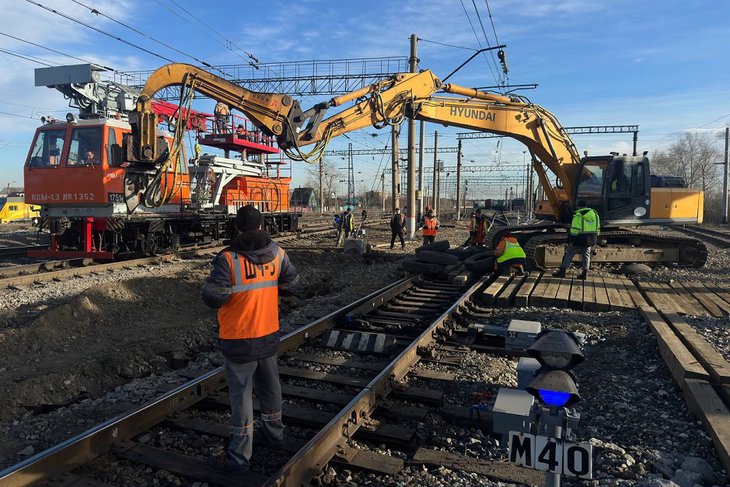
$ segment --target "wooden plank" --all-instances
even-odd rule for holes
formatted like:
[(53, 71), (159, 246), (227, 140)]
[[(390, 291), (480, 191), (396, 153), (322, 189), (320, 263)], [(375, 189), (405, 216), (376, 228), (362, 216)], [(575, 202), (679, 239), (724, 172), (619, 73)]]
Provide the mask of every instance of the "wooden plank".
[(520, 288), (515, 296), (514, 303), (514, 307), (525, 307), (530, 305), (530, 297), (534, 290), (537, 285), (540, 278), (541, 274), (537, 272), (531, 272), (525, 281)]
[(535, 307), (542, 305), (542, 298), (548, 285), (551, 278), (547, 273), (543, 273), (533, 290), (529, 298), (529, 305)]
[(268, 480), (268, 476), (252, 471), (240, 473), (218, 472), (207, 466), (205, 459), (168, 451), (141, 444), (129, 442), (124, 442), (118, 447), (113, 448), (113, 452), (117, 456), (134, 462), (148, 465), (159, 469), (163, 469), (182, 476), (216, 484), (227, 487), (246, 486), (260, 486)]
[(669, 310), (670, 309), (674, 310), (673, 306), (665, 300), (663, 295), (655, 291), (654, 282), (640, 281), (636, 283), (643, 292), (650, 304), (652, 306), (657, 309)]
[(656, 336), (660, 354), (664, 360), (669, 369), (670, 373), (680, 387), (684, 386), (684, 379), (689, 378), (694, 378), (704, 380), (709, 380), (709, 374), (705, 370), (696, 360), (692, 354), (675, 334), (668, 324), (662, 318), (657, 310), (652, 307), (643, 307), (639, 309), (642, 316)]
[(593, 283), (595, 289), (595, 293), (596, 311), (609, 311), (610, 307), (608, 295), (605, 286), (604, 282), (600, 276), (592, 276), (591, 279)]
[(421, 464), (446, 467), (450, 469), (479, 474), (501, 482), (514, 483), (541, 487), (545, 485), (545, 473), (535, 470), (527, 469), (511, 463), (483, 458), (473, 458), (448, 452), (423, 448), (419, 448), (409, 463), (414, 464)]
[(569, 302), (569, 307), (573, 309), (583, 310), (584, 286), (584, 281), (580, 279), (573, 279), (570, 293)]
[(426, 369), (417, 369), (409, 371), (408, 376), (411, 377), (416, 377), (422, 379), (436, 380), (447, 381), (452, 381), (456, 379), (456, 374), (448, 372)]
[(701, 335), (680, 316), (675, 313), (666, 313), (662, 312), (662, 314), (679, 337), (682, 342), (694, 356), (697, 360), (709, 373), (712, 383), (719, 384), (730, 384), (730, 363)]
[[(613, 276), (609, 278), (616, 291), (620, 302), (620, 310), (630, 310), (634, 309), (634, 305), (632, 300), (624, 283), (620, 278)], [(611, 302), (612, 306), (615, 304)]]
[(672, 280), (667, 284), (676, 294), (682, 297), (683, 301), (683, 306), (687, 312), (693, 316), (710, 316), (705, 307), (690, 293), (676, 281)]
[(548, 307), (553, 306), (555, 295), (560, 284), (560, 279), (553, 277), (542, 278), (545, 282), (545, 286), (544, 286), (541, 294), (536, 296), (533, 305), (541, 307)]
[(567, 308), (569, 303), (571, 290), (574, 279), (560, 279), (560, 284), (555, 296), (554, 305), (559, 308)]
[(616, 284), (611, 277), (597, 277), (597, 279), (600, 279), (603, 283), (608, 299), (608, 305), (611, 310), (623, 310), (624, 308), (622, 298), (618, 292)]
[(702, 288), (703, 296), (709, 299), (720, 309), (723, 316), (730, 316), (730, 304), (726, 303), (721, 297), (717, 295), (712, 291), (703, 283), (696, 283), (703, 287)]
[(402, 390), (394, 389), (391, 394), (395, 397), (406, 400), (419, 402), (431, 405), (440, 406), (443, 402), (444, 393), (438, 390), (412, 386), (409, 386)]
[(634, 304), (634, 307), (638, 309), (650, 306), (640, 291), (633, 282), (627, 279), (624, 279), (624, 283), (629, 294)]
[(584, 281), (584, 301), (583, 310), (592, 312), (597, 311), (596, 297), (594, 283), (590, 277)]
[(306, 387), (298, 386), (287, 384), (282, 384), (281, 389), (283, 396), (305, 399), (314, 402), (344, 406), (348, 404), (354, 397), (354, 395), (343, 394)]
[(691, 412), (702, 421), (705, 428), (711, 436), (721, 462), (726, 472), (730, 472), (730, 412), (710, 384), (704, 381), (699, 380), (687, 379), (683, 388), (685, 400)]
[(655, 283), (654, 285), (656, 290), (664, 296), (665, 300), (671, 302), (674, 308), (674, 312), (677, 314), (686, 315), (691, 315), (693, 310), (692, 303), (685, 299), (685, 293), (678, 293), (667, 283)]
[(704, 293), (705, 288), (696, 282), (680, 281), (678, 282), (688, 292), (708, 311), (711, 316), (718, 318), (724, 317), (722, 310), (711, 300), (706, 297)]
[(482, 299), (487, 306), (491, 306), (494, 302), (496, 297), (500, 294), (502, 290), (507, 284), (511, 277), (507, 275), (501, 275), (484, 290), (482, 294)]
[(514, 298), (520, 287), (527, 277), (526, 273), (525, 275), (521, 276), (515, 276), (508, 285), (507, 285), (496, 299), (496, 303), (497, 307), (508, 307), (514, 302)]
[[(369, 451), (354, 449), (347, 446), (342, 447), (343, 452), (343, 456), (335, 456), (329, 463), (346, 468), (355, 468), (359, 470), (367, 471), (384, 474), (392, 476), (397, 475), (404, 467), (404, 462), (402, 459)], [(342, 458), (350, 458), (346, 461)]]
[(714, 293), (721, 299), (722, 299), (726, 306), (730, 306), (730, 293), (726, 291), (727, 284), (719, 284), (713, 281), (714, 282), (705, 282), (703, 283), (708, 289)]

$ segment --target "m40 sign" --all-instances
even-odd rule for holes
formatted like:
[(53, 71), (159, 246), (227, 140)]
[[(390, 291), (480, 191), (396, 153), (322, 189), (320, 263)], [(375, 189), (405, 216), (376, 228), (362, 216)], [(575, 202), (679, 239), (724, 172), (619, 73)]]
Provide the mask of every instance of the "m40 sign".
[(585, 479), (592, 479), (592, 446), (588, 443), (572, 443), (549, 437), (515, 432), (509, 432), (509, 461), (524, 467)]

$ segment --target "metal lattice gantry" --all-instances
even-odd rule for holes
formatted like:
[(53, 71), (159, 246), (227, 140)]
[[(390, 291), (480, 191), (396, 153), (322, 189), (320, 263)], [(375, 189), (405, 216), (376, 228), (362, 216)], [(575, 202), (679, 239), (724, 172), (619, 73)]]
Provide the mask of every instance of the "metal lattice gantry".
[[(353, 149), (351, 153), (353, 156), (374, 155), (390, 154), (392, 152), (390, 148), (384, 148), (380, 149)], [(349, 154), (348, 150), (329, 150), (324, 152), (323, 157), (331, 156), (340, 156), (345, 157)], [(458, 147), (441, 147), (437, 150), (439, 154), (444, 153), (458, 153)], [(434, 151), (434, 147), (424, 147), (424, 153), (428, 153), (432, 154)], [(407, 155), (408, 149), (404, 148), (399, 150), (399, 155)], [(416, 146), (416, 152), (420, 149)]]
[[(404, 56), (321, 60), (291, 61), (268, 63), (260, 63), (255, 67), (248, 64), (235, 64), (214, 66), (212, 72), (251, 91), (286, 94), (297, 96), (328, 95), (340, 95), (361, 88), (398, 73), (408, 71), (408, 58)], [(136, 88), (142, 88), (146, 80), (154, 71), (145, 69), (144, 71), (115, 72), (113, 81)], [(159, 92), (156, 98), (167, 100), (177, 99), (179, 95), (179, 87), (169, 87)]]
[[(639, 129), (639, 125), (597, 125), (593, 126), (562, 127), (564, 131), (569, 134), (594, 134), (598, 133), (603, 134), (626, 133), (638, 133)], [(503, 135), (482, 132), (461, 132), (457, 134), (457, 140), (462, 140), (488, 138), (497, 138), (506, 137)]]

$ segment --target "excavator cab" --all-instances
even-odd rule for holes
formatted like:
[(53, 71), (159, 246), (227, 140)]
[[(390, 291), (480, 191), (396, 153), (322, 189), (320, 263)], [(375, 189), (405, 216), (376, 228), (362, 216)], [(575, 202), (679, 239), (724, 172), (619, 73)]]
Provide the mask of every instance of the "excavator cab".
[(640, 156), (612, 156), (586, 157), (581, 160), (581, 164), (574, 203), (582, 200), (586, 201), (587, 205), (597, 210), (601, 216), (604, 224), (641, 224), (643, 220), (648, 220), (650, 212), (650, 195), (651, 183), (648, 157)]

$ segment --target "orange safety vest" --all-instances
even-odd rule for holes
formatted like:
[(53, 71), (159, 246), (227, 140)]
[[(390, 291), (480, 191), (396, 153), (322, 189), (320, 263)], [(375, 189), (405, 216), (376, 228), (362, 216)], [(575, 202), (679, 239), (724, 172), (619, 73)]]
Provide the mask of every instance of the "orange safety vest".
[(220, 326), (219, 333), (219, 339), (249, 339), (263, 337), (279, 330), (278, 297), (278, 281), (285, 252), (280, 248), (275, 259), (265, 264), (256, 264), (237, 253), (228, 251), (223, 254), (227, 259), (231, 273), (232, 293), (231, 298), (218, 310), (218, 318)]
[(438, 220), (435, 218), (426, 217), (424, 223), (423, 236), (436, 236), (437, 232), (436, 227), (438, 224)]

